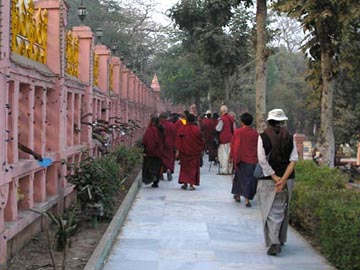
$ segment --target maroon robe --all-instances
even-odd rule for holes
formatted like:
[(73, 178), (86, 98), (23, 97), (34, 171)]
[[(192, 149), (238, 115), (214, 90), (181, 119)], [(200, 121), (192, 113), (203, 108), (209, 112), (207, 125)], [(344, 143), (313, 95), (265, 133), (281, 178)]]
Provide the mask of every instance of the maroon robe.
[(148, 156), (157, 157), (161, 159), (163, 158), (164, 146), (164, 136), (159, 130), (156, 126), (149, 126), (146, 130), (144, 135), (143, 137), (142, 144), (144, 145), (145, 149), (144, 153)]
[(142, 143), (144, 146), (144, 153), (145, 155), (143, 160), (142, 175), (142, 179), (145, 184), (148, 184), (152, 182), (158, 182), (159, 180), (160, 172), (162, 163), (163, 155), (164, 144), (165, 144), (164, 140), (164, 136), (159, 130), (156, 126), (151, 126), (147, 128), (143, 137)]
[(218, 123), (218, 120), (216, 119), (211, 119), (211, 129), (210, 127), (211, 133), (211, 140), (210, 138), (211, 143), (209, 149), (208, 155), (209, 157), (209, 161), (215, 161), (217, 160), (218, 152), (218, 145), (214, 143), (216, 133), (217, 133), (216, 129), (215, 129)]
[(174, 172), (175, 160), (175, 140), (177, 132), (175, 125), (171, 122), (167, 120), (161, 120), (160, 123), (164, 126), (165, 130), (165, 145), (163, 155), (163, 166), (167, 169), (169, 169), (172, 173)]
[(202, 132), (205, 144), (205, 149), (206, 153), (208, 153), (211, 146), (212, 143), (213, 145), (213, 136), (214, 130), (213, 123), (212, 119), (205, 118), (202, 122)]
[(189, 123), (181, 127), (178, 131), (175, 143), (176, 147), (179, 152), (180, 162), (180, 166), (179, 183), (187, 183), (193, 185), (200, 185), (200, 160), (202, 152), (204, 147), (204, 143), (201, 134), (200, 129), (195, 123)]
[(230, 143), (233, 133), (234, 121), (234, 117), (227, 113), (220, 117), (223, 122), (223, 127), (219, 135), (219, 140), (220, 144), (225, 144)]

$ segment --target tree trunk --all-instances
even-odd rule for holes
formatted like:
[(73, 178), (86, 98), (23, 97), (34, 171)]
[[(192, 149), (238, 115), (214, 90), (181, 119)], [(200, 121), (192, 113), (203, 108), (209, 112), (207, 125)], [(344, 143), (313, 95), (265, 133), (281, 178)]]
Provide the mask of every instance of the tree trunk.
[(209, 92), (208, 90), (207, 97), (208, 108), (212, 113), (213, 111), (213, 106), (211, 100), (211, 95), (210, 86), (209, 88)]
[(260, 132), (264, 129), (265, 125), (266, 103), (266, 27), (265, 29), (267, 12), (266, 0), (258, 0), (257, 3), (256, 18), (257, 32), (256, 55), (256, 80), (255, 84), (256, 92), (256, 129)]
[(202, 114), (201, 101), (199, 93), (196, 93), (194, 99), (196, 100), (194, 100), (195, 102), (197, 114), (198, 115)]
[(334, 167), (335, 147), (335, 142), (333, 128), (333, 84), (331, 81), (332, 59), (331, 53), (329, 49), (323, 48), (321, 52), (321, 64), (322, 86), (321, 109), (321, 127), (320, 125), (321, 152), (324, 163), (331, 167)]
[(225, 75), (223, 79), (224, 81), (224, 89), (225, 95), (224, 102), (228, 107), (229, 105), (229, 99), (230, 87), (230, 83), (229, 79), (230, 79), (228, 75), (226, 75), (226, 77)]

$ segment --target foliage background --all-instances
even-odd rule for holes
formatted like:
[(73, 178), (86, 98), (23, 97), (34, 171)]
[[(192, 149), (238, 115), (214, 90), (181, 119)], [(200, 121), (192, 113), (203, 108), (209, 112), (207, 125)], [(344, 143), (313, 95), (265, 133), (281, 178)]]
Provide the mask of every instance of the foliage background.
[[(215, 112), (225, 100), (228, 91), (228, 107), (237, 115), (246, 111), (255, 114), (255, 15), (252, 8), (247, 6), (251, 1), (241, 4), (237, 1), (214, 1), (213, 5), (206, 5), (206, 0), (190, 1), (198, 4), (189, 6), (182, 26), (177, 25), (164, 26), (154, 22), (150, 14), (156, 7), (152, 1), (134, 0), (129, 6), (129, 1), (95, 0), (85, 2), (88, 14), (84, 22), (94, 30), (100, 27), (105, 30), (101, 42), (109, 46), (115, 42), (117, 46), (116, 54), (124, 58), (130, 67), (136, 70), (149, 84), (155, 72), (158, 74), (163, 97), (175, 103), (196, 104), (200, 113), (210, 109)], [(304, 35), (299, 23), (284, 16), (277, 15), (269, 5), (268, 24), (268, 41), (266, 110), (278, 107), (284, 108), (289, 117), (289, 126), (292, 132), (303, 132), (314, 142), (318, 141), (320, 122), (320, 105), (321, 91), (312, 89), (312, 84), (307, 83), (306, 79), (311, 79), (307, 63), (308, 57), (300, 49)], [(359, 91), (360, 61), (358, 52), (360, 48), (359, 19), (351, 24), (339, 44), (336, 59), (339, 63), (334, 95), (334, 129), (336, 145), (348, 143), (355, 148), (360, 131), (360, 96)], [(69, 7), (68, 28), (81, 24), (76, 13), (81, 0), (67, 0)], [(222, 14), (217, 20), (212, 14)], [(236, 7), (229, 10), (229, 5)]]

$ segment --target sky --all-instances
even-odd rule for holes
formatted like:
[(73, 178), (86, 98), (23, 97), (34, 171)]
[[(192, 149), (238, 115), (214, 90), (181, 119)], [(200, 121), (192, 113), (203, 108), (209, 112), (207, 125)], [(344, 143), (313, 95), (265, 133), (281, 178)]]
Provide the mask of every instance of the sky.
[(156, 10), (157, 8), (157, 13), (154, 14), (153, 17), (155, 20), (165, 25), (169, 24), (171, 20), (164, 15), (160, 13), (165, 13), (166, 10), (170, 8), (178, 2), (180, 0), (156, 0), (156, 1), (158, 4)]

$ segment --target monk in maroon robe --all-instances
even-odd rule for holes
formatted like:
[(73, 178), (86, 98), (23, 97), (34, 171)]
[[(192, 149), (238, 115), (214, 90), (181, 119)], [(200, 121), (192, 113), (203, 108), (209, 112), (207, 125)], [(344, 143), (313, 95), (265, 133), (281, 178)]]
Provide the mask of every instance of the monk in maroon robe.
[(211, 118), (211, 113), (210, 111), (205, 115), (207, 116), (203, 119), (201, 129), (202, 127), (202, 132), (205, 144), (205, 153), (209, 154), (209, 150), (211, 146), (213, 143), (213, 134), (215, 130), (215, 127), (213, 126), (213, 122)]
[(209, 162), (213, 162), (216, 164), (218, 161), (218, 144), (215, 143), (215, 137), (219, 138), (218, 137), (216, 129), (215, 129), (218, 123), (218, 119), (219, 117), (218, 113), (214, 112), (212, 117), (211, 128), (210, 126), (211, 134), (209, 148), (208, 157)]
[(195, 123), (195, 115), (189, 114), (187, 118), (187, 124), (181, 127), (178, 131), (175, 143), (178, 153), (180, 160), (180, 171), (178, 183), (182, 184), (182, 189), (187, 189), (190, 184), (190, 190), (195, 190), (194, 185), (200, 185), (200, 163), (202, 152), (204, 148), (204, 143), (202, 138), (200, 129)]
[(167, 119), (169, 114), (165, 112), (160, 114), (159, 119), (160, 119), (160, 123), (164, 128), (165, 140), (165, 144), (163, 156), (163, 169), (161, 173), (166, 172), (167, 174), (167, 180), (170, 181), (172, 180), (172, 173), (174, 172), (175, 160), (175, 140), (177, 132), (177, 130), (175, 126), (171, 121)]
[(144, 147), (144, 155), (142, 171), (142, 179), (145, 184), (149, 184), (152, 183), (152, 187), (157, 188), (159, 182), (160, 172), (162, 164), (165, 141), (164, 131), (164, 127), (160, 125), (159, 118), (157, 117), (152, 117), (149, 127), (147, 128), (143, 137), (142, 143)]

